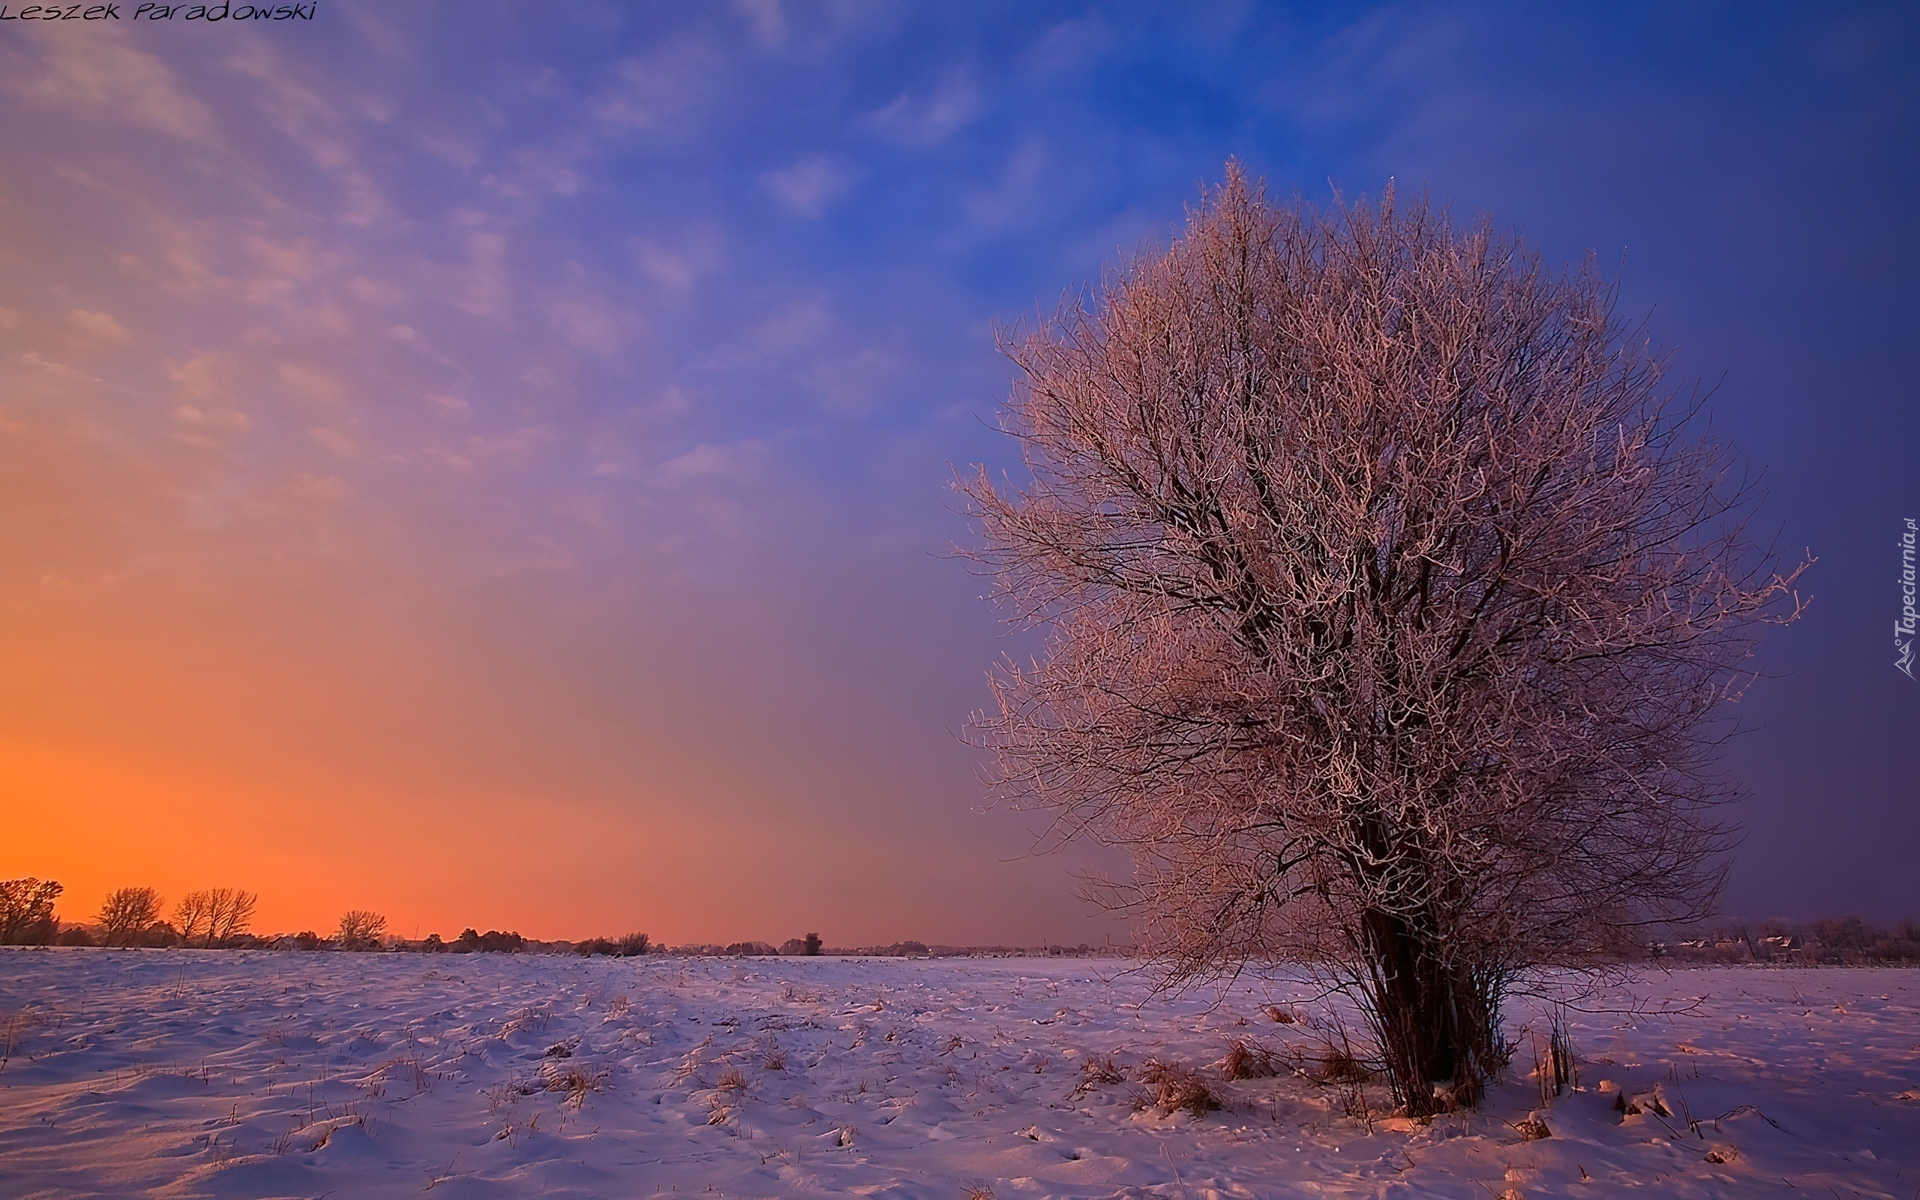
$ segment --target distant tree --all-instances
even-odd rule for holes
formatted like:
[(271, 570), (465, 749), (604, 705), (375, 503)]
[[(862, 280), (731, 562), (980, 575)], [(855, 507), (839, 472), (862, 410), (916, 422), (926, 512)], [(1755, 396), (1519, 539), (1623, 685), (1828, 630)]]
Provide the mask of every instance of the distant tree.
[(1741, 533), (1751, 500), (1722, 449), (1697, 433), (1696, 406), (1666, 385), (1664, 359), (1612, 315), (1613, 293), (1592, 268), (1551, 275), (1537, 253), (1483, 221), (1463, 228), (1424, 204), (1277, 205), (1232, 165), (1173, 245), (1108, 276), (1095, 301), (1002, 343), (1020, 370), (1004, 423), (1027, 457), (1031, 486), (962, 480), (987, 540), (981, 552), (1016, 623), (1049, 630), (1041, 660), (996, 673), (996, 711), (975, 720), (976, 739), (996, 752), (999, 796), (1054, 812), (1061, 836), (1086, 835), (1131, 852), (1133, 878), (1100, 894), (1143, 920), (1145, 937), (1177, 979), (1281, 955), (1314, 962), (1360, 1003), (1397, 1101), (1414, 1117), (1476, 1099), (1505, 1060), (1501, 1001), (1518, 973), (1541, 962), (1591, 962), (1644, 942), (1649, 923), (1703, 917), (1716, 900), (1729, 833), (1714, 810), (1731, 792), (1713, 764), (1729, 698), (1760, 623), (1797, 617), (1794, 579)]
[(175, 906), (174, 923), (184, 944), (191, 946), (197, 937), (211, 941), (210, 929), (213, 905), (213, 893), (209, 890), (197, 890), (185, 893)]
[(1836, 919), (1817, 920), (1813, 924), (1813, 936), (1823, 949), (1845, 953), (1861, 953), (1867, 951), (1884, 933), (1867, 926), (1858, 915), (1849, 915)]
[(445, 949), (442, 936), (435, 932), (427, 935), (422, 944), (422, 949), (427, 952), (439, 952)]
[(823, 946), (821, 936), (816, 932), (810, 932), (805, 935), (802, 948), (802, 953), (811, 956), (816, 956), (821, 953)]
[(349, 910), (341, 915), (336, 941), (341, 949), (351, 951), (375, 951), (381, 949), (381, 938), (386, 928), (386, 918), (380, 914), (367, 910)]
[(257, 894), (245, 890), (230, 888), (215, 888), (210, 891), (210, 913), (208, 929), (209, 944), (225, 945), (248, 933), (257, 902)]
[(1911, 960), (1920, 957), (1920, 927), (1910, 920), (1901, 920), (1884, 940), (1877, 943), (1874, 949), (1876, 956), (1890, 959)]
[(103, 933), (103, 943), (108, 946), (124, 946), (140, 943), (150, 927), (158, 923), (162, 900), (158, 891), (150, 887), (122, 887), (109, 893), (100, 911), (99, 920)]
[(53, 912), (54, 902), (63, 890), (59, 882), (29, 877), (0, 881), (0, 945), (49, 945), (59, 932), (59, 923)]
[(463, 953), (478, 952), (481, 948), (481, 936), (472, 926), (462, 930), (452, 947), (456, 952)]

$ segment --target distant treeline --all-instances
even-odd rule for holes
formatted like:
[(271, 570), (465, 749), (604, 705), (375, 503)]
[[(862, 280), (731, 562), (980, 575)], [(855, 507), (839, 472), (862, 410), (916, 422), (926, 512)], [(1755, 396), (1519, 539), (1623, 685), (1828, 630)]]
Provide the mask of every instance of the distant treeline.
[(951, 957), (955, 956), (1050, 957), (1132, 957), (1133, 947), (1046, 944), (1040, 947), (931, 945), (915, 940), (855, 947), (828, 947), (816, 931), (775, 944), (764, 941), (661, 946), (639, 931), (614, 937), (545, 941), (528, 938), (516, 931), (466, 929), (450, 940), (435, 932), (414, 940), (388, 933), (384, 915), (359, 908), (344, 912), (336, 929), (324, 934), (312, 930), (282, 934), (257, 934), (249, 927), (258, 901), (254, 893), (234, 888), (212, 888), (186, 893), (168, 914), (157, 888), (125, 887), (112, 891), (92, 921), (63, 921), (53, 909), (63, 887), (56, 881), (24, 878), (0, 881), (0, 945), (224, 949), (422, 953), (518, 953), (624, 957), (652, 954), (707, 957), (740, 956), (804, 956)]
[[(345, 911), (334, 931), (260, 935), (250, 929), (257, 898), (253, 892), (220, 886), (185, 893), (167, 916), (160, 893), (151, 887), (123, 887), (111, 892), (93, 921), (62, 921), (53, 908), (63, 889), (57, 881), (22, 878), (0, 881), (0, 945), (236, 949), (425, 953), (521, 953), (624, 957), (655, 954), (701, 957), (780, 956), (965, 957), (1134, 957), (1144, 952), (1133, 946), (1048, 945), (1035, 947), (931, 945), (915, 940), (854, 947), (828, 947), (815, 931), (776, 945), (763, 941), (662, 945), (639, 933), (542, 942), (511, 931), (465, 929), (450, 941), (436, 932), (415, 940), (389, 934), (385, 916), (363, 908)], [(1920, 963), (1920, 926), (1909, 919), (1886, 929), (1870, 925), (1856, 915), (1812, 921), (1726, 921), (1650, 945), (1651, 957), (1676, 963), (1868, 964), (1873, 963)]]
[(122, 887), (111, 892), (93, 921), (63, 921), (53, 909), (63, 887), (56, 881), (26, 878), (0, 881), (0, 945), (225, 949), (423, 953), (522, 953), (625, 957), (653, 954), (688, 956), (874, 956), (897, 957), (997, 956), (1131, 956), (1133, 948), (1051, 945), (1039, 947), (931, 945), (916, 940), (857, 947), (828, 947), (816, 931), (777, 945), (763, 941), (666, 946), (653, 943), (647, 934), (636, 932), (614, 937), (597, 936), (578, 941), (530, 939), (515, 931), (466, 929), (449, 941), (436, 932), (414, 940), (387, 933), (387, 918), (372, 910), (352, 909), (343, 913), (336, 929), (325, 934), (311, 930), (285, 934), (256, 934), (250, 927), (258, 896), (246, 890), (220, 887), (189, 892), (176, 903), (169, 917), (159, 890), (149, 887)]
[(1756, 923), (1726, 922), (1700, 929), (1672, 941), (1656, 943), (1652, 948), (1654, 957), (1677, 962), (1720, 963), (1829, 964), (1920, 963), (1920, 926), (1911, 920), (1899, 922), (1890, 929), (1869, 925), (1856, 915), (1803, 922), (1768, 920)]

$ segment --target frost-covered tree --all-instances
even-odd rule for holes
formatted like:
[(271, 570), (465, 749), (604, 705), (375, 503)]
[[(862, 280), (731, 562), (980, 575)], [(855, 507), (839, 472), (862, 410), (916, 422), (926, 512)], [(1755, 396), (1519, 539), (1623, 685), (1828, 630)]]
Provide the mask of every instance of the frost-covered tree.
[(1474, 1100), (1503, 1061), (1499, 1007), (1517, 973), (1536, 963), (1587, 960), (1641, 941), (1645, 924), (1704, 915), (1717, 894), (1728, 784), (1711, 769), (1726, 700), (1759, 623), (1798, 615), (1794, 581), (1740, 532), (1752, 495), (1729, 476), (1729, 456), (1695, 429), (1698, 406), (1664, 383), (1664, 358), (1612, 316), (1613, 292), (1591, 267), (1550, 274), (1536, 253), (1483, 220), (1461, 228), (1427, 204), (1275, 205), (1232, 164), (1173, 245), (1110, 274), (1094, 299), (1002, 341), (1020, 371), (1003, 423), (1024, 449), (1031, 482), (961, 481), (986, 538), (980, 551), (1016, 621), (1048, 630), (1042, 656), (995, 673), (996, 710), (976, 717), (975, 736), (996, 752), (1000, 795), (1056, 814), (1056, 830), (1129, 850), (1135, 873), (1104, 895), (1133, 912), (1177, 979), (1281, 955), (1316, 963), (1361, 1000), (1398, 1100), (1413, 1115)]

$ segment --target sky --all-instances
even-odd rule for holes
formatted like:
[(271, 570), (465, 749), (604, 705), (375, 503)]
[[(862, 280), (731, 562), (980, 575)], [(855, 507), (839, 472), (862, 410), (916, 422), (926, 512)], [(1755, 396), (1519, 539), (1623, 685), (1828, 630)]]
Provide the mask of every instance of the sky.
[(995, 422), (1013, 376), (994, 331), (1053, 308), (1144, 245), (1163, 244), (1231, 156), (1279, 194), (1375, 196), (1388, 181), (1519, 230), (1557, 264), (1594, 254), (1683, 377), (1712, 389), (1712, 426), (1768, 483), (1756, 526), (1789, 554), (1814, 553), (1808, 616), (1764, 642), (1724, 767), (1746, 792), (1726, 908), (1735, 915), (1920, 917), (1920, 686), (1893, 669), (1900, 527), (1920, 512), (1916, 425), (1920, 16), (1899, 4), (1345, 5), (316, 3), (311, 20), (0, 24), (0, 875), (60, 879), (63, 917), (85, 920), (113, 886), (257, 890), (261, 930), (330, 929), (347, 907), (380, 910), (400, 934), (500, 928), (551, 939), (644, 930), (670, 943), (823, 935), (830, 944), (1100, 942), (1126, 933), (1074, 895), (1092, 851), (1033, 854), (1037, 816), (985, 808), (965, 727), (996, 657), (1026, 652), (953, 548), (975, 539), (949, 486), (956, 468), (1017, 461)]

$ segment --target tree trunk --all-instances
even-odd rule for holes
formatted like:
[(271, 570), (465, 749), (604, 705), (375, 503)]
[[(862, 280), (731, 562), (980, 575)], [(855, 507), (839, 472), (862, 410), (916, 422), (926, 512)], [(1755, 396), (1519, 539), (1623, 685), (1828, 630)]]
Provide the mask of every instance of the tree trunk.
[[(1427, 1117), (1449, 1106), (1477, 1104), (1486, 1082), (1501, 1061), (1495, 1035), (1496, 997), (1490, 994), (1489, 982), (1473, 970), (1446, 962), (1432, 939), (1399, 915), (1373, 909), (1363, 918), (1372, 973), (1371, 990), (1386, 1069), (1395, 1098), (1410, 1116)], [(1435, 1084), (1450, 1085), (1449, 1104), (1443, 1104), (1435, 1094)]]

